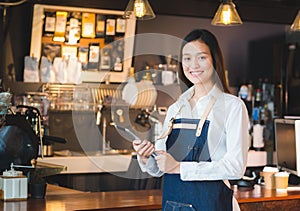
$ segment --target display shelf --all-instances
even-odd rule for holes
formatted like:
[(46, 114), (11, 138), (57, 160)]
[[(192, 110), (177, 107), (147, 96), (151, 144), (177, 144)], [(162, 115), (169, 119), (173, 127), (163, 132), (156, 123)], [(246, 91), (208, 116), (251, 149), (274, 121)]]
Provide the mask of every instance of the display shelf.
[[(66, 46), (70, 45), (69, 46), (88, 47), (90, 45), (88, 44), (92, 42), (95, 43), (99, 43), (100, 46), (104, 46), (105, 45), (104, 43), (104, 39), (102, 38), (81, 38), (79, 42), (80, 43), (74, 44), (65, 44)], [(59, 42), (53, 41), (52, 37), (43, 36), (42, 39), (42, 43), (51, 43), (55, 44)]]
[[(32, 27), (32, 31), (30, 51), (30, 55), (36, 57), (39, 62), (42, 55), (42, 43), (52, 43), (57, 44), (58, 42), (53, 41), (51, 37), (43, 36), (43, 28), (45, 15), (45, 11), (60, 11), (88, 13), (92, 13), (110, 16), (122, 16), (124, 11), (108, 10), (97, 9), (89, 8), (83, 8), (64, 6), (45, 5), (39, 4), (35, 4), (34, 7)], [(126, 19), (126, 27), (125, 32), (122, 38), (124, 38), (124, 54), (122, 63), (123, 63), (122, 71), (118, 72), (110, 71), (106, 71), (90, 70), (82, 71), (82, 82), (101, 82), (109, 78), (109, 82), (118, 83), (126, 81), (128, 74), (129, 68), (131, 67), (134, 44), (134, 38), (136, 25), (136, 21), (133, 17), (129, 19)], [(72, 46), (81, 47), (88, 47), (90, 43), (99, 43), (100, 49), (107, 46), (105, 42), (105, 38), (85, 38), (81, 37), (79, 43)], [(67, 44), (60, 42), (63, 46), (67, 46), (70, 44)], [(117, 35), (115, 40), (120, 38)]]

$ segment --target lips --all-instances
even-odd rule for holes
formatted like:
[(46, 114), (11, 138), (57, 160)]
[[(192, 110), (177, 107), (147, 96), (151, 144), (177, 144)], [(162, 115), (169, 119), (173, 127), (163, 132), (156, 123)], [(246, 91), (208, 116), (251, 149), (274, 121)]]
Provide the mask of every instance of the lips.
[(193, 76), (197, 76), (201, 75), (204, 71), (190, 71), (190, 74)]

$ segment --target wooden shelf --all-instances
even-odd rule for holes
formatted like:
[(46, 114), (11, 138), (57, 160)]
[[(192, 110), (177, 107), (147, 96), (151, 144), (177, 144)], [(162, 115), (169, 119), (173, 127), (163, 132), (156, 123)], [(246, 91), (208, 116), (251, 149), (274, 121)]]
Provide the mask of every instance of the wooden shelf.
[(70, 44), (62, 42), (53, 41), (52, 37), (43, 36), (42, 39), (42, 43), (47, 43), (60, 44), (66, 46), (71, 46), (84, 47), (88, 47), (90, 43), (99, 43), (99, 46), (102, 47), (105, 45), (104, 42), (104, 38), (81, 38), (78, 43), (74, 45), (75, 44)]

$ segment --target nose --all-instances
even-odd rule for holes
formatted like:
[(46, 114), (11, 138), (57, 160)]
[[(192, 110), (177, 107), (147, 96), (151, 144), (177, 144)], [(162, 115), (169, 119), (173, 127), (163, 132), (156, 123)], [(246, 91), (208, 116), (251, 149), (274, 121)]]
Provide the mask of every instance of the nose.
[(199, 61), (198, 61), (196, 56), (193, 56), (192, 59), (190, 68), (191, 66), (192, 68), (195, 67), (199, 67)]

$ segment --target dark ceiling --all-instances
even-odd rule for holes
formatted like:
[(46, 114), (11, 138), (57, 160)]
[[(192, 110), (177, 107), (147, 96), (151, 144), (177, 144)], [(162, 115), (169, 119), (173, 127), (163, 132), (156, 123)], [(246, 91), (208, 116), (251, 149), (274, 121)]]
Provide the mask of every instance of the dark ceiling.
[[(297, 12), (300, 8), (300, 0), (233, 0), (240, 15), (243, 21), (275, 23), (284, 24), (290, 24), (296, 16)], [(212, 18), (222, 0), (149, 0), (149, 2), (156, 14), (161, 15), (171, 15), (195, 17)], [(43, 4), (53, 4), (69, 6), (74, 6), (106, 9), (125, 10), (127, 4), (130, 0), (91, 0), (87, 1), (77, 0), (32, 0), (33, 2)]]
[[(300, 8), (300, 0), (233, 0), (240, 15), (243, 21), (260, 22), (264, 22), (286, 24), (290, 24), (296, 16), (297, 12)], [(148, 0), (157, 14), (162, 14), (177, 15), (199, 17), (212, 18), (218, 7), (221, 1), (219, 0)]]

